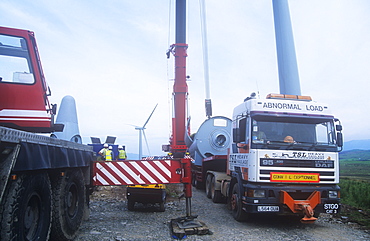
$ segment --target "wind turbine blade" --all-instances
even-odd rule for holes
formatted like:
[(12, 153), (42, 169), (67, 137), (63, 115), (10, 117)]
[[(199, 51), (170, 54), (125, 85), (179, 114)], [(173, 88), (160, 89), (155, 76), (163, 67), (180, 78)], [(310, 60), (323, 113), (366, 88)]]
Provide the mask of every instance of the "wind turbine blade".
[(151, 155), (149, 147), (145, 133), (144, 129), (142, 132), (146, 143), (147, 148), (149, 155), (150, 157)]
[(124, 124), (127, 125), (132, 126), (136, 128), (137, 128), (141, 127), (136, 125), (130, 124)]
[(157, 103), (150, 115), (146, 122), (145, 123), (142, 127), (143, 128), (145, 128), (146, 125), (153, 114), (155, 110), (158, 105), (158, 103)]

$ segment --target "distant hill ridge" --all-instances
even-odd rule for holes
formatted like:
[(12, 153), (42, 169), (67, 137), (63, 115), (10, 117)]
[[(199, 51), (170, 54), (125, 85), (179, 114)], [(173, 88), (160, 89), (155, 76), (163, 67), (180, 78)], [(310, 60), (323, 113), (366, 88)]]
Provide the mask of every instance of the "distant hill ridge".
[(365, 161), (369, 161), (370, 159), (370, 150), (359, 150), (354, 149), (354, 150), (343, 151), (339, 153), (340, 160), (350, 160)]
[(355, 140), (344, 142), (343, 151), (356, 150), (370, 150), (370, 139), (366, 139), (364, 140)]

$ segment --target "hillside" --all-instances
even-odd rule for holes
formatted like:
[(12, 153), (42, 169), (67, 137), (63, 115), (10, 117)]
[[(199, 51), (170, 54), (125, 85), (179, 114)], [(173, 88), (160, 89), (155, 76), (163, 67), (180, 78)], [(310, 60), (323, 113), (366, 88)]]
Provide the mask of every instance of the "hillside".
[(370, 139), (366, 139), (364, 140), (353, 140), (345, 142), (344, 141), (344, 145), (343, 150), (346, 151), (358, 149), (359, 150), (370, 150)]
[(360, 150), (356, 149), (356, 150), (343, 151), (339, 153), (339, 156), (341, 160), (356, 161), (370, 161), (370, 150)]
[(350, 151), (344, 151), (339, 153), (340, 165), (340, 173), (341, 179), (345, 177), (354, 179), (359, 180), (370, 180), (370, 150), (352, 150)]

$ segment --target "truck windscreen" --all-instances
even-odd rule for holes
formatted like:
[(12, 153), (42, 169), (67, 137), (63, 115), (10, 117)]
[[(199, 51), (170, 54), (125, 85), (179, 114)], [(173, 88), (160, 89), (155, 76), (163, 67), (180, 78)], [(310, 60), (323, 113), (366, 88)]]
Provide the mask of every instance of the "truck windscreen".
[(251, 128), (251, 140), (252, 148), (257, 149), (276, 149), (299, 150), (303, 150), (312, 151), (316, 150), (325, 151), (336, 151), (337, 149), (335, 135), (334, 124), (331, 119), (299, 118), (276, 118), (270, 119), (266, 117), (260, 118), (256, 118), (252, 119)]
[(29, 55), (26, 42), (23, 38), (5, 35), (0, 35), (0, 82), (30, 84), (34, 84), (34, 77), (32, 73), (31, 65), (29, 59)]

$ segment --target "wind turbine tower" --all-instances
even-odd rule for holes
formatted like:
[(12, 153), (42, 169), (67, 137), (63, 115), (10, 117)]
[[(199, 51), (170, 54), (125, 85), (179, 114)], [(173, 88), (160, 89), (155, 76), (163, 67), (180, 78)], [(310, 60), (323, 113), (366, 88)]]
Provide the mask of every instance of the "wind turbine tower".
[(148, 118), (142, 127), (136, 126), (135, 125), (135, 130), (139, 130), (139, 160), (143, 159), (142, 158), (142, 136), (144, 136), (144, 137), (149, 154), (150, 156), (150, 152), (146, 136), (144, 130), (147, 128), (145, 128), (150, 119), (154, 112), (158, 104), (156, 104), (156, 105)]

